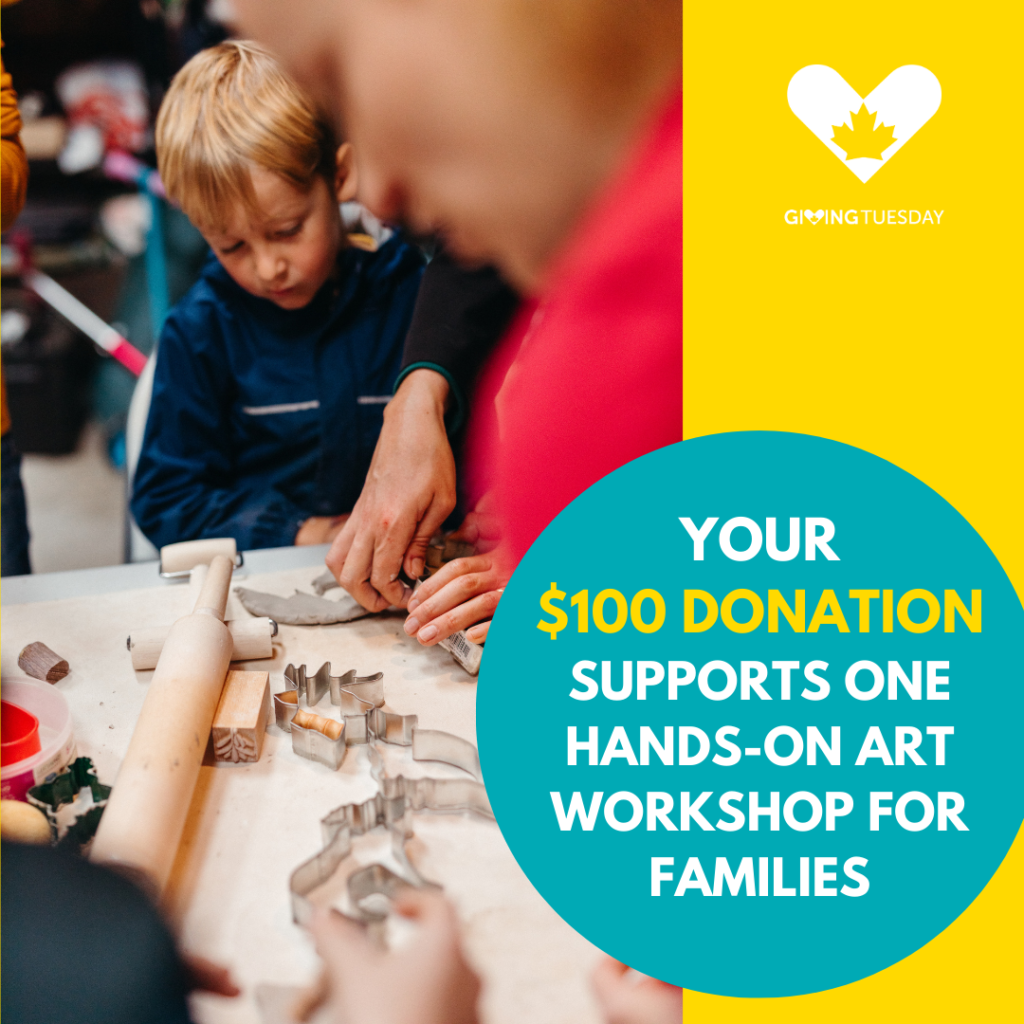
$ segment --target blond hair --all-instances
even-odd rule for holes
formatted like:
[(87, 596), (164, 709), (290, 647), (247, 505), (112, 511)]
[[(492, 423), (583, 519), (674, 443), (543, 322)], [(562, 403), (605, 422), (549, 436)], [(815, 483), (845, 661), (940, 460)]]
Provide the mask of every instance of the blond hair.
[(329, 124), (316, 111), (310, 99), (286, 73), (268, 51), (251, 41), (227, 41), (197, 54), (175, 76), (161, 106), (156, 123), (156, 143), (159, 171), (168, 195), (201, 228), (224, 229), (228, 210), (240, 202), (249, 212), (258, 212), (251, 179), (254, 166), (278, 174), (303, 192), (309, 192), (318, 173), (332, 181), (335, 163), (335, 145)]

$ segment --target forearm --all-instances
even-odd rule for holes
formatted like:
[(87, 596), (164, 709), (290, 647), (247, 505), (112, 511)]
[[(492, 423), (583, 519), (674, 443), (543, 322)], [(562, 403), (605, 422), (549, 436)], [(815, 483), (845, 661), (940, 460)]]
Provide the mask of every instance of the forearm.
[(481, 367), (508, 325), (520, 300), (491, 267), (467, 269), (459, 265), (442, 251), (432, 261), (425, 272), (405, 345), (399, 388), (404, 384), (405, 375), (423, 368), (433, 369), (445, 378), (449, 386), (448, 424), (450, 432), (455, 433), (465, 423), (472, 388)]
[(423, 368), (410, 372), (385, 410), (383, 425), (361, 495), (327, 558), (328, 566), (345, 589), (370, 610), (379, 611), (391, 604), (403, 605), (409, 596), (399, 579), (400, 568), (414, 578), (422, 574), (426, 547), (431, 536), (455, 507), (455, 467), (443, 420), (449, 396), (448, 382), (441, 374)]
[(426, 418), (433, 422), (443, 424), (445, 415), (454, 400), (449, 378), (437, 369), (418, 367), (410, 370), (398, 383), (394, 397), (384, 409), (384, 431), (398, 435), (406, 428), (416, 425), (416, 421)]

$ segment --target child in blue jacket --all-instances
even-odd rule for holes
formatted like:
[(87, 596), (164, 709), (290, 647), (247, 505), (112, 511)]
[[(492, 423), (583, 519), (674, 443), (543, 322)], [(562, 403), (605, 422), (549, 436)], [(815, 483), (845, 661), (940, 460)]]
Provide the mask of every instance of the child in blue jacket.
[(141, 529), (156, 546), (189, 539), (232, 535), (242, 549), (330, 541), (360, 494), (398, 371), (423, 268), (420, 252), (364, 213), (369, 232), (348, 233), (354, 226), (356, 173), (348, 143), (335, 150), (330, 130), (266, 50), (234, 40), (197, 54), (174, 78), (157, 120), (157, 153), (164, 186), (210, 243), (212, 254), (199, 280), (171, 312), (160, 337), (149, 418), (134, 481), (131, 510)]

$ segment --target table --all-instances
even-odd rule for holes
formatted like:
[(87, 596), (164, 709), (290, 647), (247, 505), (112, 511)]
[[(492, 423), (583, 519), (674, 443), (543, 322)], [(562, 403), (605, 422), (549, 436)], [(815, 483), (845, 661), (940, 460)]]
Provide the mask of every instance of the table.
[[(291, 870), (321, 848), (319, 819), (339, 804), (368, 799), (375, 791), (365, 748), (351, 748), (337, 773), (293, 754), (289, 736), (271, 725), (258, 764), (203, 767), (168, 891), (168, 914), (184, 948), (229, 965), (244, 991), (238, 1000), (196, 996), (192, 1009), (199, 1024), (263, 1024), (256, 997), (259, 986), (307, 984), (320, 965), (307, 935), (292, 922), (287, 883)], [(467, 816), (416, 814), (407, 853), (419, 871), (442, 885), (461, 916), (467, 955), (483, 979), (482, 1019), (489, 1024), (596, 1024), (600, 1019), (586, 980), (600, 953), (555, 914), (523, 875), (494, 823)], [(187, 586), (160, 581), (154, 563), (5, 580), (2, 587), (2, 672), (4, 679), (23, 676), (15, 660), (23, 645), (39, 639), (70, 661), (71, 673), (57, 685), (71, 706), (79, 754), (91, 757), (103, 782), (114, 781), (153, 673), (133, 671), (124, 641), (131, 629), (167, 624), (187, 611)], [(339, 672), (354, 668), (362, 675), (383, 670), (387, 710), (418, 715), (421, 727), (445, 730), (475, 742), (475, 682), (440, 648), (425, 649), (405, 635), (398, 612), (329, 627), (281, 627), (272, 660), (238, 663), (236, 667), (270, 671), (272, 692), (284, 689), (283, 670), (290, 661), (314, 671), (326, 660)], [(246, 587), (287, 595), (308, 585), (322, 570), (325, 547), (246, 553)], [(411, 775), (460, 775), (456, 768), (412, 762), (407, 748), (383, 747), (389, 771)], [(355, 861), (392, 863), (387, 835), (381, 829), (357, 842)], [(343, 895), (345, 867), (315, 894), (315, 902), (337, 902)], [(227, 617), (246, 616), (234, 594), (230, 596)]]

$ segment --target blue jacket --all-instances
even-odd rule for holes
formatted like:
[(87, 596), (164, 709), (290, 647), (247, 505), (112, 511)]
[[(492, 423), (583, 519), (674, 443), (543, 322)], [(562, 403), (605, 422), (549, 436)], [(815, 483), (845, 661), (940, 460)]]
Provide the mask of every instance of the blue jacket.
[(305, 308), (288, 312), (239, 288), (212, 254), (198, 281), (170, 313), (160, 336), (152, 399), (141, 455), (136, 469), (131, 508), (137, 524), (155, 545), (208, 537), (234, 536), (240, 550), (292, 544), (301, 522), (311, 516), (337, 515), (351, 510), (360, 493), (382, 424), (384, 406), (394, 386), (423, 268), (422, 255), (395, 234), (374, 253), (346, 247), (339, 255), (339, 272)]

